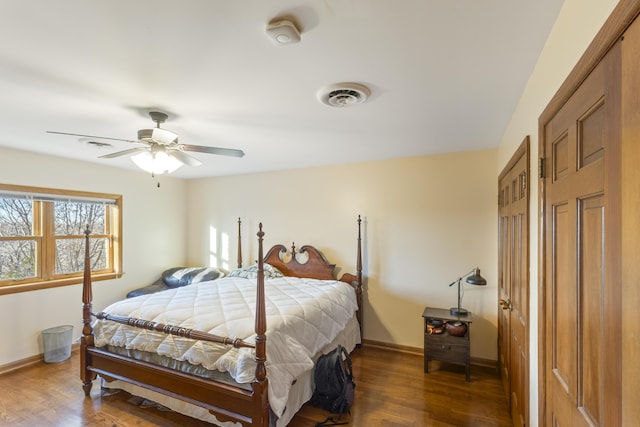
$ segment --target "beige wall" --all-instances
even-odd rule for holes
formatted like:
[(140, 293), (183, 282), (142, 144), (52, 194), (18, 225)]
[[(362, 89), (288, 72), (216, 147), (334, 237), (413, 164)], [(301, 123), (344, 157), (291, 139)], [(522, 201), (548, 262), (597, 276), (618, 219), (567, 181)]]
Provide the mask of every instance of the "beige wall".
[[(97, 282), (94, 286), (94, 310), (98, 311), (108, 304), (125, 296), (128, 291), (148, 283), (157, 278), (163, 269), (184, 263), (186, 250), (186, 181), (162, 177), (161, 188), (156, 188), (155, 181), (145, 173), (121, 170), (94, 164), (0, 148), (0, 183), (122, 194), (123, 198), (123, 270), (125, 274), (121, 279)], [(81, 334), (81, 285), (73, 285), (59, 288), (5, 295), (0, 295), (0, 333), (4, 343), (0, 348), (0, 366), (42, 353), (41, 331), (49, 327), (66, 324), (74, 325), (74, 340)]]
[[(532, 173), (536, 173), (538, 153), (538, 118), (557, 90), (570, 72), (618, 2), (614, 0), (566, 0), (544, 49), (502, 139), (498, 152), (498, 173), (502, 170), (526, 135), (531, 135), (531, 157)], [(537, 293), (538, 271), (538, 186), (533, 184), (531, 188), (530, 227), (530, 279), (531, 287), (530, 310), (531, 315), (530, 324), (530, 386), (530, 425), (534, 426), (538, 425), (538, 357), (538, 332), (538, 297)]]
[[(485, 289), (467, 286), (463, 305), (475, 313), (472, 352), (474, 357), (496, 360), (496, 192), (495, 175), (497, 150), (451, 154), (288, 171), (184, 181), (163, 177), (160, 190), (147, 174), (0, 148), (0, 182), (15, 184), (123, 194), (124, 232), (124, 278), (116, 280), (96, 282), (94, 293), (94, 310), (99, 310), (135, 287), (149, 283), (165, 268), (178, 264), (235, 266), (237, 218), (243, 217), (243, 241), (245, 265), (255, 260), (257, 222), (264, 222), (267, 246), (277, 242), (316, 245), (344, 271), (355, 272), (357, 216), (362, 214), (365, 291), (365, 338), (418, 348), (422, 347), (422, 311), (426, 305), (449, 307), (456, 304), (456, 290), (446, 285), (475, 266), (480, 266), (489, 284)], [(0, 366), (41, 353), (41, 329), (62, 324), (74, 324), (74, 340), (80, 335), (80, 285), (0, 296), (0, 332), (16, 344), (0, 349)]]
[[(452, 280), (478, 265), (488, 282), (488, 287), (466, 286), (463, 305), (474, 313), (472, 357), (496, 360), (497, 184), (497, 150), (479, 151), (255, 174), (211, 178), (190, 181), (188, 187), (189, 198), (188, 259), (190, 264), (209, 263), (213, 252), (218, 262), (231, 259), (231, 266), (235, 266), (237, 217), (243, 218), (243, 244), (245, 264), (256, 259), (255, 234), (258, 222), (264, 222), (265, 247), (280, 243), (290, 246), (293, 239), (297, 245), (311, 244), (321, 249), (331, 262), (337, 263), (344, 271), (355, 272), (356, 240), (356, 220), (359, 213), (363, 218), (363, 248), (365, 285), (364, 338), (423, 349), (422, 313), (426, 305), (448, 308), (456, 305), (456, 288), (447, 286)], [(230, 249), (225, 253), (222, 242), (222, 234), (230, 236)]]

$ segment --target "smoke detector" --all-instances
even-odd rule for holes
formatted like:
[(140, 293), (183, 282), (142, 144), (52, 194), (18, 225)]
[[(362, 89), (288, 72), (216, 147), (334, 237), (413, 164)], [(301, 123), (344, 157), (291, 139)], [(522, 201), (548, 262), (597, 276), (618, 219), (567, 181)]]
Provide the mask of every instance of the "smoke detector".
[(299, 30), (291, 20), (285, 19), (271, 21), (267, 26), (266, 31), (267, 34), (276, 45), (288, 45), (298, 43), (301, 39)]
[(355, 83), (337, 83), (322, 89), (318, 94), (318, 97), (321, 102), (329, 106), (336, 107), (345, 107), (362, 103), (369, 97), (370, 91), (366, 86)]

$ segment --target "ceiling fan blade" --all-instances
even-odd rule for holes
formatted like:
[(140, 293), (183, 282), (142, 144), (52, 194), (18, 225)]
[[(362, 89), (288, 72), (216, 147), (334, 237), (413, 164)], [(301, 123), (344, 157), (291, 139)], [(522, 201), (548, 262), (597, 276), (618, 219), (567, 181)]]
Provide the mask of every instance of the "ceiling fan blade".
[(161, 143), (165, 144), (169, 144), (177, 140), (178, 135), (172, 132), (165, 129), (159, 128), (154, 128), (152, 131), (152, 139)]
[(242, 157), (246, 154), (241, 150), (224, 148), (216, 147), (203, 146), (193, 145), (180, 144), (180, 148), (185, 151), (198, 152), (202, 153), (222, 155), (236, 157)]
[(175, 158), (182, 163), (191, 166), (201, 166), (202, 162), (195, 158), (183, 152), (178, 149), (174, 149), (172, 150), (167, 150), (167, 154)]
[(106, 158), (106, 159), (119, 157), (136, 153), (147, 150), (149, 149), (145, 147), (136, 147), (138, 148), (133, 148), (121, 151), (108, 154), (97, 157), (100, 158)]
[(46, 133), (65, 135), (82, 137), (99, 139), (110, 140), (118, 141), (131, 142), (138, 142), (138, 141), (126, 139), (108, 137), (79, 134), (62, 132), (50, 131), (46, 131)]

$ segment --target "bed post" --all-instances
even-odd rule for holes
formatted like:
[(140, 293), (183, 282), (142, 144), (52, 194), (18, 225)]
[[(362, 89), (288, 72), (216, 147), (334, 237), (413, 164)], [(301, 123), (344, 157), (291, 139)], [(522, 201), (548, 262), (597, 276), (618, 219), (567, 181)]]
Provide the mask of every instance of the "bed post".
[(357, 317), (359, 323), (360, 329), (361, 340), (363, 340), (363, 315), (362, 284), (363, 286), (362, 277), (362, 260), (361, 237), (361, 224), (362, 220), (360, 215), (358, 215), (358, 221), (357, 219), (358, 227), (357, 250), (357, 262), (356, 266), (357, 270), (357, 285), (356, 292), (358, 308)]
[(349, 284), (355, 289), (358, 308), (356, 315), (359, 325), (361, 339), (363, 336), (363, 297), (362, 266), (362, 249), (361, 226), (362, 220), (360, 215), (358, 215), (357, 224), (358, 222), (357, 252), (356, 266), (357, 270), (356, 276), (350, 273), (344, 273), (339, 280)]
[(358, 215), (358, 221), (357, 219), (358, 227), (357, 250), (357, 280), (359, 284), (362, 284), (362, 265), (361, 242), (361, 224), (362, 220), (360, 215)]
[(91, 325), (92, 297), (91, 268), (89, 241), (90, 229), (87, 223), (85, 230), (85, 250), (84, 269), (83, 290), (82, 297), (83, 309), (82, 320), (83, 324), (82, 335), (80, 343), (80, 375), (85, 396), (89, 396), (92, 386), (92, 381), (96, 378), (96, 374), (86, 368), (91, 365), (90, 355), (88, 353), (88, 348), (94, 346), (94, 340), (93, 331)]
[(255, 379), (253, 383), (254, 401), (254, 413), (252, 419), (252, 426), (268, 427), (269, 423), (268, 386), (268, 379), (266, 375), (266, 316), (263, 263), (263, 238), (262, 223), (259, 224), (258, 241), (258, 259), (257, 282), (255, 329), (256, 336), (255, 341), (255, 355), (256, 364)]
[(237, 246), (237, 268), (242, 268), (242, 260), (241, 239), (241, 219), (239, 216), (238, 221), (238, 225)]

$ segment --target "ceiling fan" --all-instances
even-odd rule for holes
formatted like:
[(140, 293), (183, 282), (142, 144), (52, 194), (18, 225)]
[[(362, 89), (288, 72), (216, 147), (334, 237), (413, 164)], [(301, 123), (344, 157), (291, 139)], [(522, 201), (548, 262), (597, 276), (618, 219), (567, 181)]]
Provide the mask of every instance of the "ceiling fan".
[(178, 135), (168, 130), (161, 128), (160, 124), (166, 122), (168, 114), (158, 111), (150, 111), (149, 114), (152, 120), (156, 123), (156, 127), (151, 129), (142, 129), (138, 131), (138, 139), (134, 140), (52, 131), (46, 133), (121, 141), (142, 144), (143, 146), (128, 149), (104, 155), (98, 157), (106, 159), (129, 155), (136, 165), (142, 169), (155, 175), (159, 175), (166, 172), (171, 173), (183, 165), (198, 166), (202, 164), (199, 160), (184, 152), (195, 152), (236, 157), (243, 157), (245, 153), (241, 150), (216, 147), (182, 144), (178, 142)]

